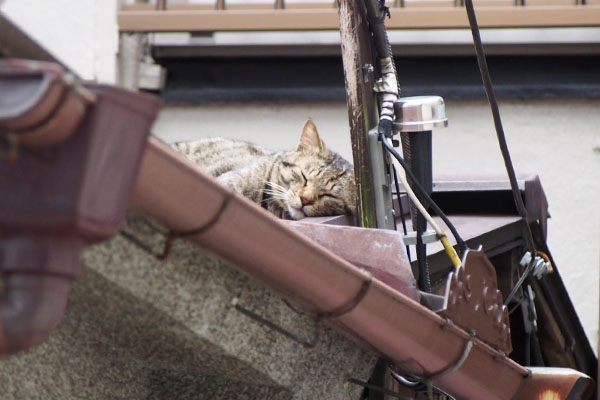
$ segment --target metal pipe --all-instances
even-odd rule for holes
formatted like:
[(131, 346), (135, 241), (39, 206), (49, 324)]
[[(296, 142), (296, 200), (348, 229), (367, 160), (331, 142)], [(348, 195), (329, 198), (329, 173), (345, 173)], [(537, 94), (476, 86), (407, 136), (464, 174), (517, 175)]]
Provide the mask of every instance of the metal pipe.
[[(279, 293), (312, 311), (325, 312), (337, 309), (352, 300), (369, 277), (366, 273), (291, 229), (245, 198), (234, 196), (220, 218), (211, 229), (189, 239), (227, 260)], [(374, 279), (369, 290), (360, 303), (350, 312), (330, 322), (389, 359), (404, 373), (419, 376), (428, 376), (451, 367), (460, 357), (468, 340), (472, 340), (470, 335), (401, 293)], [(152, 138), (143, 161), (134, 197), (134, 205), (162, 222), (171, 229), (187, 231), (209, 222), (230, 194), (227, 190), (158, 140)], [(470, 399), (509, 399), (514, 397), (529, 374), (528, 370), (520, 366), (476, 338), (474, 346), (461, 368), (433, 384), (458, 397)], [(176, 198), (171, 195), (175, 192), (180, 193)], [(190, 220), (190, 215), (195, 215), (195, 221)]]
[[(427, 195), (431, 195), (433, 186), (432, 169), (432, 131), (415, 131), (413, 132), (408, 132), (408, 138), (411, 155), (409, 162), (410, 168)], [(427, 228), (427, 223), (424, 216), (415, 209), (413, 220), (415, 224), (417, 235), (417, 243), (416, 247), (418, 270), (418, 276), (419, 288), (427, 292), (431, 292), (430, 270), (427, 261), (426, 245), (423, 243), (422, 236)], [(421, 203), (425, 203), (423, 196), (418, 196)]]
[(61, 321), (64, 314), (72, 280), (77, 277), (80, 267), (80, 245), (72, 242), (58, 242), (50, 239), (35, 237), (12, 237), (0, 240), (0, 267), (3, 283), (3, 295), (0, 301), (0, 355), (13, 354), (38, 344), (45, 340)]

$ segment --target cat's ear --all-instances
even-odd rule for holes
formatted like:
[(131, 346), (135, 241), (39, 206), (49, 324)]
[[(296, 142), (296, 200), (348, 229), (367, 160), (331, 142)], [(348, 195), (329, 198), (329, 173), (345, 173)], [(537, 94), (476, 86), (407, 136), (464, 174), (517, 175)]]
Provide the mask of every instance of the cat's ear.
[(296, 150), (299, 151), (313, 151), (320, 152), (325, 150), (325, 146), (323, 142), (318, 133), (316, 126), (312, 120), (313, 119), (308, 119), (305, 124), (303, 128), (299, 143)]

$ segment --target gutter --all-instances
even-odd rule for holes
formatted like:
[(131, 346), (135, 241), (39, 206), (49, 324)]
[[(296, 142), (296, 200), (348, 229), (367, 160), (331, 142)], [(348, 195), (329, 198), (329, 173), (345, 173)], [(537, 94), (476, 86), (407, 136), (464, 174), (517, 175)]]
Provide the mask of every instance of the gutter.
[[(160, 221), (173, 231), (200, 231), (186, 237), (231, 263), (285, 297), (316, 313), (330, 313), (335, 310), (346, 309), (328, 321), (382, 355), (404, 373), (424, 377), (440, 375), (434, 385), (460, 398), (473, 399), (529, 399), (532, 393), (532, 372), (514, 362), (488, 345), (421, 305), (416, 301), (385, 284), (297, 232), (245, 198), (234, 194), (203, 173), (198, 168), (155, 138), (151, 138), (142, 165), (132, 203), (137, 208)], [(569, 377), (576, 382), (587, 377), (572, 370)], [(365, 295), (356, 303), (357, 296), (370, 279), (370, 285)], [(461, 366), (456, 364), (466, 353), (470, 342), (472, 346)], [(527, 397), (518, 396), (522, 389)]]

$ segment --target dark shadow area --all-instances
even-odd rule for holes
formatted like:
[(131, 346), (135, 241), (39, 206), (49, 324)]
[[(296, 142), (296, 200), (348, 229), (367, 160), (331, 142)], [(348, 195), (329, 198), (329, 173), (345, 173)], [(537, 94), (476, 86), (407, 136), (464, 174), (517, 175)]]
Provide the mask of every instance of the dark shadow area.
[[(213, 101), (314, 101), (345, 100), (344, 80), (341, 56), (321, 57), (287, 57), (157, 58), (157, 62), (167, 68), (167, 84), (161, 95), (169, 103), (199, 103)], [(567, 97), (572, 98), (600, 98), (600, 56), (573, 56), (488, 56), (489, 68), (498, 97), (528, 99)], [(449, 99), (480, 99), (485, 97), (475, 57), (469, 56), (450, 57), (396, 57), (396, 65), (403, 96), (428, 95), (439, 95)]]

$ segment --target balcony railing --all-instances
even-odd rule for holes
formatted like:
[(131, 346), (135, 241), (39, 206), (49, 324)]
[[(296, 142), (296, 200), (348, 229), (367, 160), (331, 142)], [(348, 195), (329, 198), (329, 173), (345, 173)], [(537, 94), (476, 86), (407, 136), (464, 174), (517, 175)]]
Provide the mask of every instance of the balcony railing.
[[(159, 0), (152, 4), (136, 4), (124, 5), (118, 14), (120, 32), (188, 32), (332, 30), (338, 30), (338, 15), (335, 2), (305, 2), (278, 0), (271, 2), (247, 2), (220, 0), (202, 3), (170, 3), (165, 0)], [(480, 28), (567, 27), (600, 27), (600, 0), (474, 0)], [(386, 21), (388, 29), (433, 29), (468, 28), (468, 19), (461, 0), (396, 0), (389, 3), (392, 18)]]

